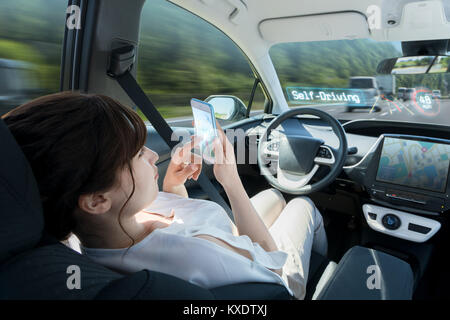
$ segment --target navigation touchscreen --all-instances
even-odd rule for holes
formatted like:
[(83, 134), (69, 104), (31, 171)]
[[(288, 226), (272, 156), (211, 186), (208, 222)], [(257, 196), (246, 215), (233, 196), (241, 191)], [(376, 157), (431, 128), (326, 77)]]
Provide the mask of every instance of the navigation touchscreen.
[(438, 192), (445, 192), (446, 184), (448, 176), (450, 157), (450, 145), (431, 142), (419, 141), (395, 138), (389, 137), (385, 137), (380, 158), (376, 180), (380, 181)]

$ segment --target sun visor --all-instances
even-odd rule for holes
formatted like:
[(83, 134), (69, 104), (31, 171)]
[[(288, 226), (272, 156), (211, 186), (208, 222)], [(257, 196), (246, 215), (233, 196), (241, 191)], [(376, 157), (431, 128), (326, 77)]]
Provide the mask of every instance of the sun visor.
[(358, 12), (340, 12), (338, 13), (333, 13), (283, 18), (270, 19), (262, 21), (259, 25), (260, 34), (264, 40), (274, 43), (289, 42), (316, 41), (350, 39), (366, 38), (370, 37), (368, 24), (365, 15)]

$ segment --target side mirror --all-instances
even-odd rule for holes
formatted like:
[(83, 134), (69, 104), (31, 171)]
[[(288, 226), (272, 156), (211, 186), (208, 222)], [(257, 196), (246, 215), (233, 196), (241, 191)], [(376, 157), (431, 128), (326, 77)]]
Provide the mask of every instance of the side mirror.
[(394, 58), (384, 60), (378, 65), (377, 70), (377, 74), (416, 74), (439, 73), (444, 73), (449, 72), (450, 62), (450, 56), (408, 56), (404, 57)]
[(227, 122), (232, 122), (240, 120), (246, 117), (246, 108), (243, 102), (238, 98), (234, 96), (222, 95), (213, 95), (206, 98), (205, 101), (212, 105), (214, 107), (215, 117), (218, 119), (223, 120)]

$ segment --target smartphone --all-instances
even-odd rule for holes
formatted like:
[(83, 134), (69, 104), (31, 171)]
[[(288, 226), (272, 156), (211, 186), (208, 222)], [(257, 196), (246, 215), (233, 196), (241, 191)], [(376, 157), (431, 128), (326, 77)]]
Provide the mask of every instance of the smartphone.
[(213, 140), (217, 137), (216, 125), (216, 121), (214, 113), (214, 109), (212, 105), (206, 102), (193, 98), (192, 97), (191, 102), (192, 111), (195, 123), (195, 135), (196, 135), (202, 138), (202, 142), (199, 145), (200, 153), (205, 161), (210, 164), (214, 163), (214, 151), (212, 145)]

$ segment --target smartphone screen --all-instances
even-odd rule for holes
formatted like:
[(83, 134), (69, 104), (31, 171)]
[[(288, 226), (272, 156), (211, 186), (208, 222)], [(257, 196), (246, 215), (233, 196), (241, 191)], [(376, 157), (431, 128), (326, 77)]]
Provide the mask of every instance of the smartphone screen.
[(214, 152), (212, 147), (212, 143), (216, 136), (216, 120), (214, 114), (214, 110), (212, 105), (200, 100), (192, 98), (191, 101), (191, 105), (193, 113), (195, 124), (195, 134), (203, 139), (199, 146), (201, 154), (206, 161), (213, 163), (214, 157)]

